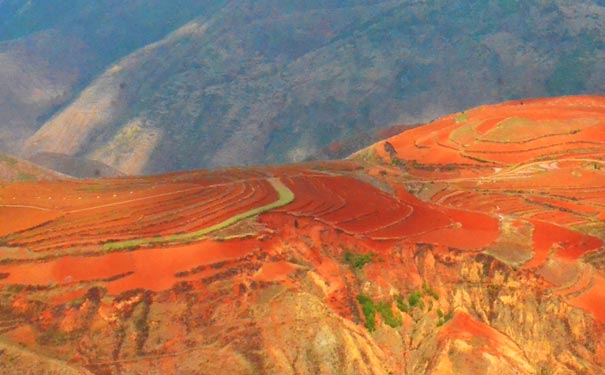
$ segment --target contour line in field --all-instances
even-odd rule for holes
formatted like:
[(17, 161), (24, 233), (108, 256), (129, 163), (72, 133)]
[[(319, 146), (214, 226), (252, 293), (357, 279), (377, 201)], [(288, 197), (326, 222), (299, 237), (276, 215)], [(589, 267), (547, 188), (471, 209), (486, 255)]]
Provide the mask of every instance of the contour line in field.
[(288, 204), (294, 200), (295, 195), (278, 177), (267, 178), (267, 180), (278, 194), (278, 200), (263, 206), (255, 208), (233, 216), (221, 222), (195, 232), (180, 234), (175, 234), (161, 237), (143, 238), (117, 242), (104, 243), (103, 248), (106, 250), (113, 251), (138, 246), (160, 243), (171, 243), (188, 241), (198, 239), (210, 233), (230, 226), (240, 221)]

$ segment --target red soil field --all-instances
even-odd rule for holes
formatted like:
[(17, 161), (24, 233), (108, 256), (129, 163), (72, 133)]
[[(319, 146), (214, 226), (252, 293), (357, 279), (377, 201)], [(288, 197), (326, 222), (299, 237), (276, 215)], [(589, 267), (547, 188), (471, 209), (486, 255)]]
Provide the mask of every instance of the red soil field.
[[(383, 353), (394, 353), (398, 363), (415, 360), (424, 342), (447, 357), (450, 347), (479, 367), (484, 358), (503, 359), (524, 375), (534, 372), (531, 349), (559, 338), (547, 336), (528, 338), (522, 317), (531, 317), (532, 308), (544, 315), (531, 321), (578, 319), (587, 332), (566, 332), (566, 344), (554, 344), (542, 364), (564, 352), (581, 358), (559, 362), (598, 365), (604, 347), (581, 342), (582, 336), (593, 343), (605, 341), (605, 281), (603, 252), (605, 236), (605, 97), (572, 97), (518, 101), (468, 110), (407, 131), (360, 152), (348, 160), (98, 180), (58, 180), (39, 182), (7, 182), (0, 185), (0, 342), (22, 343), (30, 350), (86, 369), (95, 374), (144, 373), (212, 352), (211, 357), (254, 366), (262, 361), (249, 353), (270, 353), (305, 342), (327, 343), (335, 337), (356, 345), (349, 353), (376, 350), (358, 358), (389, 358)], [(375, 309), (375, 331), (360, 301), (368, 297)], [(567, 320), (534, 330), (548, 333), (571, 324)], [(272, 343), (280, 328), (297, 336)], [(412, 373), (402, 364), (389, 365), (393, 373)], [(304, 336), (315, 329), (325, 336)], [(429, 362), (418, 364), (416, 368), (428, 369)]]
[(263, 266), (254, 276), (253, 274), (253, 280), (266, 281), (264, 282), (276, 281), (280, 281), (286, 279), (288, 275), (296, 271), (299, 267), (291, 263), (284, 261), (277, 261), (279, 262), (268, 263)]
[[(538, 269), (552, 256), (567, 262), (578, 261), (602, 248), (604, 241), (587, 233), (581, 233), (576, 230), (577, 225), (597, 225), (605, 216), (605, 166), (602, 161), (605, 144), (605, 97), (572, 97), (556, 99), (540, 99), (486, 106), (445, 117), (425, 126), (410, 130), (376, 145), (372, 149), (385, 163), (392, 164), (392, 155), (396, 155), (402, 165), (401, 173), (414, 179), (416, 184), (439, 182), (444, 185), (431, 196), (423, 196), (425, 200), (438, 205), (482, 213), (492, 218), (521, 217), (533, 224), (534, 257), (523, 266), (528, 269)], [(463, 227), (452, 231), (454, 237), (462, 237)], [(476, 237), (479, 231), (472, 229), (468, 235)], [(387, 153), (386, 142), (395, 150)], [(494, 233), (494, 226), (486, 229), (486, 233)], [(463, 170), (473, 170), (475, 177)], [(479, 216), (472, 222), (481, 222)]]
[(591, 287), (582, 293), (577, 297), (571, 299), (570, 302), (574, 305), (592, 313), (598, 322), (605, 323), (605, 306), (602, 301), (605, 301), (605, 279), (602, 274), (596, 274), (593, 278)]
[(451, 323), (442, 331), (442, 335), (449, 339), (462, 338), (460, 339), (480, 338), (484, 345), (483, 350), (493, 350), (493, 353), (496, 353), (502, 344), (507, 341), (506, 336), (486, 325), (476, 321), (466, 313), (462, 312), (457, 312), (453, 318)]
[(0, 227), (0, 236), (2, 236), (15, 232), (21, 231), (38, 226), (58, 218), (61, 214), (57, 211), (33, 207), (17, 206), (0, 206), (0, 215), (3, 219), (2, 225)]
[(13, 266), (0, 266), (0, 273), (6, 273), (10, 275), (2, 281), (7, 284), (20, 284), (40, 286), (45, 286), (51, 284), (58, 286), (86, 282), (105, 281), (109, 292), (116, 295), (125, 291), (141, 288), (157, 291), (168, 289), (181, 279), (176, 278), (177, 273), (201, 266), (240, 258), (251, 252), (259, 243), (253, 240), (223, 243), (211, 241), (203, 241), (196, 244), (162, 248), (156, 248), (127, 252), (112, 253), (98, 256), (68, 256), (47, 262), (30, 264), (21, 264)]
[[(237, 214), (271, 203), (277, 199), (277, 193), (266, 180), (245, 180), (240, 182), (227, 180), (206, 186), (173, 184), (164, 184), (159, 188), (153, 187), (146, 189), (149, 195), (130, 197), (120, 200), (119, 197), (109, 202), (100, 199), (87, 207), (75, 206), (78, 208), (62, 207), (62, 220), (52, 221), (29, 231), (24, 231), (8, 237), (10, 246), (27, 246), (36, 251), (46, 251), (56, 248), (63, 248), (101, 244), (105, 242), (154, 237), (186, 232), (194, 232), (221, 222)], [(117, 196), (119, 194), (105, 190), (104, 195)]]
[[(546, 99), (518, 102), (513, 102), (481, 107), (458, 114), (445, 117), (425, 126), (413, 129), (387, 140), (394, 148), (400, 159), (420, 161), (424, 164), (450, 164), (454, 163), (477, 164), (482, 163), (475, 158), (484, 159), (502, 165), (527, 162), (542, 156), (586, 148), (596, 152), (602, 152), (605, 142), (605, 128), (602, 123), (605, 101), (602, 97), (578, 97), (573, 99), (582, 105), (562, 101), (557, 102)], [(497, 129), (502, 121), (518, 118), (531, 120), (533, 125), (536, 121), (538, 126), (515, 126), (513, 131), (503, 131), (504, 134), (514, 134), (515, 139), (524, 141), (508, 141), (500, 137), (494, 137), (498, 142), (481, 142), (481, 136)], [(384, 149), (384, 143), (379, 143), (374, 149), (384, 159), (390, 162), (390, 158)], [(463, 142), (453, 143), (450, 134), (463, 134)], [(468, 132), (461, 131), (467, 126)], [(540, 124), (550, 124), (540, 128)]]
[(563, 200), (545, 197), (533, 197), (528, 200), (532, 202), (542, 203), (551, 206), (560, 210), (570, 211), (577, 214), (584, 215), (588, 215), (592, 216), (598, 212), (597, 208), (593, 206), (574, 202), (570, 201), (563, 201)]

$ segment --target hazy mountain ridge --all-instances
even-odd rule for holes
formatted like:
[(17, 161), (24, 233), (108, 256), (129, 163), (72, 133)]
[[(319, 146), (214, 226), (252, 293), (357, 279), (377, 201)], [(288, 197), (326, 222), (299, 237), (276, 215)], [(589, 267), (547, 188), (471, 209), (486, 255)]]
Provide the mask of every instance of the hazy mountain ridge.
[(121, 2), (110, 0), (87, 2), (68, 0), (50, 2), (37, 0), (27, 1), (7, 0), (0, 2), (0, 58), (2, 62), (0, 76), (0, 150), (14, 154), (21, 154), (24, 142), (54, 114), (68, 104), (98, 75), (114, 61), (160, 38), (186, 22), (213, 9), (213, 1), (190, 1), (186, 0), (168, 1), (131, 1)]
[(339, 1), (298, 4), (272, 1), (215, 2), (213, 11), (113, 64), (27, 142), (27, 155), (43, 152), (64, 152), (101, 161), (130, 174), (234, 165), (243, 165), (305, 160), (332, 142), (375, 128), (400, 123), (416, 123), (482, 103), (518, 98), (605, 91), (605, 67), (598, 63), (605, 57), (604, 7), (595, 2), (576, 6), (564, 1), (524, 3), (500, 0), (487, 2), (407, 1)]
[(0, 153), (0, 183), (4, 183), (18, 181), (37, 181), (61, 179), (69, 178), (69, 176), (59, 173), (53, 170), (50, 170), (38, 165), (6, 155)]

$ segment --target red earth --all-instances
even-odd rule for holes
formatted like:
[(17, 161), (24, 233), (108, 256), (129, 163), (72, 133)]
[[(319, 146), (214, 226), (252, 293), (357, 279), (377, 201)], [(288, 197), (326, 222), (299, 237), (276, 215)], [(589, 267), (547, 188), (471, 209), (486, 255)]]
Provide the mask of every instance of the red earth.
[[(5, 182), (0, 184), (0, 352), (13, 357), (2, 370), (18, 373), (46, 367), (50, 358), (60, 371), (102, 374), (139, 373), (162, 367), (162, 373), (280, 373), (278, 363), (288, 363), (298, 373), (461, 373), (457, 363), (475, 355), (473, 371), (486, 374), (506, 362), (517, 374), (554, 373), (602, 374), (605, 332), (605, 98), (584, 96), (511, 102), (468, 110), (401, 133), (341, 161), (93, 180), (57, 180), (37, 182)], [(349, 355), (320, 359), (327, 347), (312, 356), (301, 340), (312, 333), (320, 348), (332, 343)], [(305, 353), (304, 365), (293, 359)]]

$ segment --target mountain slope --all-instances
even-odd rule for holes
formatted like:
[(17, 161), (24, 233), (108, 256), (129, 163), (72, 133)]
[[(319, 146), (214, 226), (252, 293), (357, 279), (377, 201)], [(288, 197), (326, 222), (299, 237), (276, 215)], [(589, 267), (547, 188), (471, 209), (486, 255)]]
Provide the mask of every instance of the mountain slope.
[(9, 156), (0, 154), (0, 181), (4, 182), (11, 181), (31, 181), (50, 180), (66, 178), (69, 177), (53, 170), (48, 170), (41, 166), (33, 164), (32, 163)]
[(0, 151), (16, 154), (22, 153), (23, 142), (37, 130), (54, 114), (68, 104), (96, 77), (115, 61), (159, 39), (191, 20), (212, 14), (222, 1), (164, 0), (143, 1), (137, 0), (120, 1), (106, 0), (91, 2), (64, 0), (50, 2), (43, 0), (22, 1), (18, 0), (0, 0)]
[(414, 123), (479, 104), (525, 97), (602, 92), (605, 72), (599, 62), (605, 52), (602, 32), (605, 8), (594, 0), (581, 7), (563, 1), (522, 4), (514, 1), (428, 2), (396, 1), (342, 1), (293, 3), (264, 0), (216, 3), (214, 10), (119, 60), (105, 70), (72, 101), (44, 123), (40, 130), (26, 141), (25, 156), (43, 152), (63, 152), (101, 161), (127, 173), (148, 173), (199, 168), (306, 160), (333, 141), (396, 123)]
[(85, 158), (75, 157), (59, 153), (39, 153), (29, 158), (30, 161), (46, 168), (77, 178), (91, 178), (114, 177), (124, 176), (124, 174), (114, 168), (95, 160), (90, 160)]
[[(506, 103), (463, 111), (394, 136), (341, 161), (177, 173), (156, 176), (5, 184), (0, 187), (0, 214), (14, 219), (0, 222), (0, 343), (12, 349), (0, 353), (6, 371), (39, 371), (48, 358), (97, 374), (131, 374), (156, 371), (166, 374), (463, 374), (602, 374), (605, 369), (605, 260), (604, 256), (605, 182), (605, 97), (570, 97)], [(4, 360), (17, 347), (38, 355), (40, 361)]]

